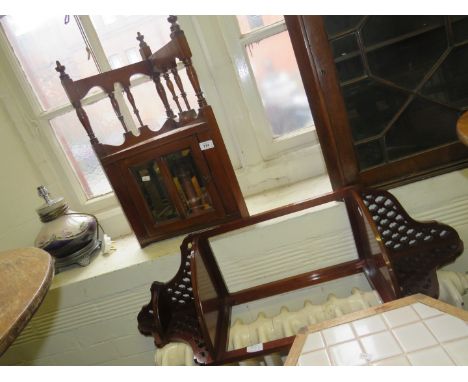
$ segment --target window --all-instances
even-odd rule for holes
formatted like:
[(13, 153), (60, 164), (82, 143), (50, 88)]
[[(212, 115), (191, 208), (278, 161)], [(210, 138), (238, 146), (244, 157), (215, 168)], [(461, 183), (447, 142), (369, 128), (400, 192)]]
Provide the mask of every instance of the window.
[[(248, 195), (325, 173), (314, 127), (283, 16), (184, 16), (179, 18), (179, 23), (187, 35), (202, 88), (214, 110), (244, 194)], [(32, 18), (24, 16), (4, 16), (0, 21), (0, 38), (9, 62), (14, 67), (27, 99), (33, 107), (33, 119), (39, 123), (49, 162), (60, 178), (58, 182), (65, 188), (67, 198), (75, 205), (85, 207), (89, 212), (103, 211), (118, 204), (85, 133), (64, 91), (54, 68), (57, 58), (64, 66), (72, 79), (77, 79), (139, 61), (140, 57), (136, 32), (140, 31), (151, 48), (159, 48), (169, 40), (169, 27), (165, 16), (72, 16), (66, 25), (63, 16)], [(121, 129), (105, 94), (99, 88), (92, 88), (82, 102), (100, 141), (118, 145), (122, 139)], [(153, 102), (149, 94), (154, 94), (154, 84), (142, 76), (134, 76), (132, 80), (132, 90), (143, 122), (156, 130), (166, 118), (163, 106)], [(129, 129), (138, 125), (127, 98), (116, 90), (116, 98)], [(193, 105), (197, 104), (195, 95), (188, 92), (189, 102)], [(278, 47), (282, 55), (276, 54)]]
[(283, 16), (272, 15), (254, 16), (243, 16), (234, 17), (226, 16), (220, 17), (220, 24), (223, 30), (224, 37), (236, 68), (238, 80), (248, 104), (249, 110), (260, 147), (265, 158), (270, 158), (286, 150), (316, 142), (314, 123)]
[[(54, 69), (56, 59), (66, 66), (67, 73), (74, 79), (78, 79), (136, 62), (140, 60), (136, 31), (142, 32), (149, 46), (159, 47), (169, 41), (168, 24), (165, 16), (86, 16), (72, 17), (66, 25), (63, 16), (50, 16), (38, 18), (22, 15), (2, 17), (0, 23), (32, 89), (37, 98), (36, 116), (44, 126), (49, 125), (61, 152), (55, 153), (60, 157), (66, 157), (67, 161), (59, 160), (65, 167), (65, 174), (72, 174), (71, 184), (78, 184), (83, 191), (77, 198), (83, 202), (107, 194), (112, 191), (85, 133), (62, 87), (57, 73)], [(120, 144), (123, 139), (119, 123), (106, 95), (95, 87), (89, 93), (83, 103), (97, 136), (103, 143)], [(141, 108), (141, 116), (151, 128), (156, 129), (160, 126), (165, 114), (162, 106), (155, 106), (149, 97), (145, 97), (145, 90), (154, 85), (149, 79), (139, 76), (133, 80), (137, 83), (134, 96)], [(129, 110), (128, 100), (116, 91), (116, 97), (127, 123), (131, 123), (134, 116)], [(67, 166), (73, 170), (67, 171)]]
[[(301, 16), (287, 20), (296, 32), (296, 54), (301, 55), (300, 65), (302, 72), (313, 71), (320, 81), (311, 80), (308, 87), (309, 99), (322, 98), (325, 102), (314, 107), (322, 114), (317, 129), (322, 142), (328, 142), (323, 148), (330, 176), (335, 187), (351, 183), (390, 186), (465, 167), (467, 163), (467, 152), (456, 136), (456, 121), (468, 105), (468, 16)], [(307, 47), (302, 42), (304, 38), (310, 42)], [(306, 56), (308, 50), (313, 59)]]

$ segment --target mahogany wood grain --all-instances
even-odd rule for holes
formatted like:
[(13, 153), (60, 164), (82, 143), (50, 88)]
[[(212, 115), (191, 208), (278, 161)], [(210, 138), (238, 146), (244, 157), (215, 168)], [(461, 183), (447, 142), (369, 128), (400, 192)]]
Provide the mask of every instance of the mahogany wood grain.
[(331, 50), (321, 16), (284, 16), (307, 97), (312, 111), (316, 129), (330, 180), (334, 190), (352, 184), (358, 183), (358, 175), (359, 171), (355, 154), (347, 115), (339, 84)]
[(272, 353), (281, 352), (288, 352), (294, 342), (295, 336), (287, 337), (263, 343), (263, 349), (260, 351), (252, 352), (248, 352), (247, 348), (243, 348), (224, 352), (218, 359), (213, 362), (209, 364), (214, 366), (219, 365), (223, 365), (242, 361), (250, 358), (261, 357)]
[(276, 281), (246, 289), (230, 294), (227, 302), (232, 305), (238, 305), (279, 294), (289, 292), (311, 286), (324, 282), (333, 280), (363, 272), (364, 260), (353, 260), (348, 262), (343, 263), (293, 276)]
[(468, 112), (464, 112), (457, 122), (457, 134), (461, 142), (466, 146), (468, 146)]

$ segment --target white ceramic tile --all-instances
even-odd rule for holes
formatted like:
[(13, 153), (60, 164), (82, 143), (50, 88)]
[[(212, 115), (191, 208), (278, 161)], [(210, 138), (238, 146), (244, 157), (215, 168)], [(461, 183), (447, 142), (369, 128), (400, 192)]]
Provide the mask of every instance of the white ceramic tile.
[(320, 332), (316, 332), (308, 335), (306, 340), (302, 349), (302, 353), (305, 353), (320, 349), (324, 347), (324, 343), (321, 335)]
[(419, 303), (416, 303), (411, 305), (416, 311), (420, 317), (424, 319), (443, 314), (443, 312), (441, 311), (426, 305), (418, 302)]
[(366, 358), (366, 354), (363, 353), (358, 341), (354, 340), (354, 341), (347, 342), (329, 347), (328, 349), (333, 362), (336, 365), (341, 366), (362, 365), (367, 364)]
[(369, 317), (360, 320), (354, 321), (352, 324), (358, 336), (361, 336), (378, 332), (386, 329), (387, 328), (385, 324), (380, 315), (377, 315)]
[(407, 354), (408, 359), (413, 366), (453, 366), (454, 364), (452, 361), (440, 346), (436, 346), (428, 349), (425, 349), (410, 353)]
[(365, 352), (368, 356), (368, 361), (376, 361), (401, 354), (402, 352), (401, 348), (393, 337), (389, 332), (384, 332), (380, 333), (374, 334), (361, 338), (361, 343), (363, 347)]
[(444, 344), (443, 346), (448, 353), (450, 357), (454, 360), (457, 365), (462, 366), (468, 366), (468, 338), (463, 338), (465, 339), (458, 340)]
[(393, 332), (400, 344), (406, 352), (414, 351), (420, 349), (425, 348), (436, 345), (437, 341), (427, 328), (426, 328), (422, 322), (418, 322), (393, 329)]
[(299, 358), (298, 365), (301, 366), (331, 366), (331, 364), (326, 351), (324, 349), (320, 350), (305, 354), (300, 356)]
[(354, 334), (349, 324), (343, 324), (326, 329), (322, 331), (325, 341), (328, 346), (354, 339)]
[(399, 356), (385, 359), (371, 364), (373, 366), (410, 366), (410, 364), (405, 356), (401, 355), (403, 356)]
[(455, 317), (445, 314), (444, 315), (432, 318), (425, 320), (425, 322), (430, 329), (436, 337), (440, 342), (448, 341), (453, 339), (460, 338), (468, 336), (468, 327), (467, 323)]
[(411, 307), (408, 306), (388, 311), (382, 314), (390, 327), (392, 328), (398, 326), (417, 321), (419, 320), (419, 317)]

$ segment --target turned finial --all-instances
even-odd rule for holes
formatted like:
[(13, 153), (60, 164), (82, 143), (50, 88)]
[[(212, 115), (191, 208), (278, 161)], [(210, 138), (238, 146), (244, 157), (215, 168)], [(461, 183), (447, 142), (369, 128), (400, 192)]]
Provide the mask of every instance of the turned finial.
[(137, 36), (136, 39), (140, 42), (139, 46), (142, 47), (147, 45), (145, 41), (144, 40), (144, 35), (143, 35), (139, 32), (137, 32)]
[(69, 78), (68, 74), (65, 73), (65, 71), (66, 67), (63, 65), (57, 60), (56, 62), (56, 66), (55, 70), (60, 73), (60, 79)]
[(139, 32), (137, 32), (137, 36), (136, 38), (139, 42), (140, 52), (140, 54), (144, 60), (151, 56), (152, 53), (150, 48), (146, 42), (144, 40), (144, 35), (143, 35)]
[(181, 30), (180, 27), (177, 22), (177, 16), (173, 15), (170, 15), (167, 20), (171, 25), (170, 29), (173, 33)]

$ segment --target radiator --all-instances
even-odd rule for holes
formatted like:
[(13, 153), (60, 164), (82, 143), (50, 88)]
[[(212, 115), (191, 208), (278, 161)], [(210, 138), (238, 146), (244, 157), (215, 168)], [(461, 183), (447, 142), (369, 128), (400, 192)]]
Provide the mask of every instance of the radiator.
[[(310, 301), (306, 300), (302, 309), (295, 311), (290, 311), (287, 307), (283, 306), (278, 314), (272, 317), (268, 317), (261, 311), (253, 322), (245, 323), (240, 319), (236, 319), (230, 329), (228, 350), (233, 350), (294, 335), (303, 327), (367, 308), (381, 303), (380, 298), (375, 291), (364, 292), (357, 288), (352, 288), (350, 296), (343, 298), (339, 298), (330, 293), (323, 304), (314, 305)], [(440, 294), (439, 299), (460, 308), (464, 308), (464, 299), (468, 294), (468, 273), (441, 271), (437, 272), (439, 282)], [(191, 347), (184, 343), (173, 342), (155, 351), (155, 363), (159, 366), (187, 366), (196, 365), (193, 361), (193, 353)], [(277, 353), (247, 360), (237, 363), (242, 366), (253, 365), (282, 366), (287, 355)]]

